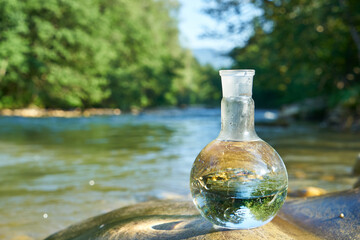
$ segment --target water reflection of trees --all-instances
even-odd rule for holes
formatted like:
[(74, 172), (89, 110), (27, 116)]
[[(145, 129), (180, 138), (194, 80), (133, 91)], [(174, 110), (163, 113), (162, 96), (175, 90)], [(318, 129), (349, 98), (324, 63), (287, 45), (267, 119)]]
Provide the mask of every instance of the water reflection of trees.
[(278, 178), (280, 179), (272, 179), (267, 177), (258, 183), (254, 191), (251, 193), (252, 199), (251, 201), (247, 201), (245, 205), (248, 208), (255, 219), (261, 221), (265, 221), (276, 214), (283, 204), (286, 197), (287, 191), (286, 179)]
[(285, 199), (287, 190), (282, 190), (277, 193), (272, 195), (271, 195), (254, 199), (251, 201), (246, 202), (246, 207), (248, 208), (255, 219), (261, 221), (267, 221), (267, 220), (275, 215), (281, 207)]

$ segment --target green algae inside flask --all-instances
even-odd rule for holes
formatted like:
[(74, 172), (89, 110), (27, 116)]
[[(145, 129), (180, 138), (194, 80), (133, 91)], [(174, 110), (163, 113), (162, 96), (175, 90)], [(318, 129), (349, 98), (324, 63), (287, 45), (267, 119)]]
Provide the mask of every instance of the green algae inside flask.
[(190, 185), (193, 201), (203, 217), (218, 226), (237, 229), (248, 229), (261, 226), (271, 221), (284, 203), (287, 194), (288, 180), (286, 168), (279, 154), (268, 144), (257, 136), (254, 126), (254, 102), (252, 98), (252, 90), (254, 70), (220, 70), (223, 96), (221, 103), (221, 130), (219, 136), (205, 147), (196, 158), (191, 170)]

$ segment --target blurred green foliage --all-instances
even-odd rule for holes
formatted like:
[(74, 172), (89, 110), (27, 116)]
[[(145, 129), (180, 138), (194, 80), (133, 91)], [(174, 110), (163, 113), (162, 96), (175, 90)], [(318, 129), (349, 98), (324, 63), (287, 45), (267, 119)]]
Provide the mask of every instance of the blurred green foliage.
[[(125, 109), (167, 105), (178, 105), (199, 103), (218, 104), (221, 97), (221, 87), (217, 71), (210, 66), (202, 66), (195, 60), (190, 51), (180, 46), (176, 15), (179, 7), (177, 0), (76, 0), (0, 0), (0, 108), (40, 107), (55, 108), (119, 107)], [(234, 68), (256, 68), (256, 80), (254, 84), (254, 97), (258, 107), (276, 107), (306, 98), (320, 96), (325, 98), (329, 108), (340, 105), (360, 113), (360, 2), (353, 0), (321, 0), (317, 1), (303, 0), (253, 0), (249, 1), (231, 0), (205, 0), (210, 3), (207, 13), (228, 23), (228, 33), (238, 35), (250, 29), (252, 34), (245, 44), (232, 50), (230, 54), (234, 61)], [(242, 14), (258, 9), (259, 13), (246, 21)]]
[[(220, 98), (212, 84), (205, 84), (209, 77), (214, 76), (214, 70), (208, 66), (203, 67), (198, 64), (189, 51), (180, 46), (179, 41), (176, 14), (178, 7), (177, 1), (157, 0), (35, 0), (0, 0), (0, 108), (40, 107), (55, 108), (119, 107), (125, 109), (164, 105), (188, 104), (198, 102), (210, 103)], [(204, 91), (199, 90), (204, 85)]]
[[(360, 1), (352, 0), (319, 0), (315, 1), (307, 0), (253, 0), (249, 1), (233, 0), (207, 0), (210, 7), (206, 10), (209, 14), (223, 22), (227, 23), (227, 33), (239, 36), (250, 29), (252, 35), (245, 44), (232, 50), (230, 54), (234, 61), (234, 68), (256, 68), (256, 74), (254, 84), (254, 97), (258, 106), (267, 107), (274, 107), (306, 98), (320, 96), (325, 98), (329, 108), (339, 105), (351, 108), (360, 114)], [(256, 9), (260, 13), (244, 21), (243, 15), (248, 14), (249, 9)]]

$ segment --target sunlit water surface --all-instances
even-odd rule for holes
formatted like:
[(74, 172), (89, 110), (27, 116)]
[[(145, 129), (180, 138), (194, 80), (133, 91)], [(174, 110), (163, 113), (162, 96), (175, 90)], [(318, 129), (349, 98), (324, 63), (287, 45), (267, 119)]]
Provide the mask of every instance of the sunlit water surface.
[[(192, 108), (184, 110), (162, 110), (148, 112), (137, 116), (126, 115), (107, 117), (75, 118), (71, 119), (57, 118), (34, 118), (2, 117), (0, 121), (0, 239), (15, 239), (24, 235), (34, 239), (41, 239), (52, 233), (80, 220), (130, 204), (154, 199), (189, 198), (189, 175), (192, 164), (199, 151), (209, 142), (216, 137), (220, 129), (220, 109), (198, 109)], [(289, 173), (289, 186), (292, 191), (308, 186), (320, 187), (330, 191), (349, 189), (356, 180), (351, 174), (355, 159), (360, 149), (360, 134), (333, 132), (313, 126), (301, 125), (294, 125), (289, 127), (270, 127), (256, 126), (258, 135), (275, 147), (283, 158)], [(265, 111), (256, 111), (257, 119), (264, 120), (264, 116), (273, 116)]]

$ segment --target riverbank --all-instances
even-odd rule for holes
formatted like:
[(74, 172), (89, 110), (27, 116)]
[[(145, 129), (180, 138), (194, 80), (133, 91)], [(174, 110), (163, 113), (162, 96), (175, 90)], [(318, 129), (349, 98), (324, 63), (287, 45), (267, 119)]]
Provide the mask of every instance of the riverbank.
[(103, 116), (115, 115), (119, 115), (123, 112), (117, 108), (100, 108), (78, 109), (69, 110), (55, 109), (51, 109), (29, 108), (24, 108), (22, 109), (4, 109), (0, 110), (0, 116), (8, 116), (27, 117), (31, 118), (44, 117), (57, 117), (66, 118), (81, 117), (98, 116), (105, 115)]
[(348, 106), (342, 105), (338, 105), (335, 107), (330, 108), (327, 104), (327, 99), (320, 97), (315, 98), (310, 98), (297, 102), (287, 105), (282, 106), (279, 112), (279, 120), (286, 122), (298, 121), (313, 122), (318, 122), (321, 127), (330, 128), (337, 131), (349, 130), (355, 132), (360, 132), (360, 108), (352, 109)]
[[(323, 103), (324, 102), (317, 99), (308, 99), (302, 102), (284, 106), (279, 110), (273, 110), (257, 109), (257, 112), (263, 112), (263, 116), (255, 116), (258, 125), (267, 126), (281, 126), (285, 127), (290, 125), (299, 121), (317, 123), (319, 127), (332, 129), (338, 131), (349, 130), (355, 132), (360, 132), (360, 115), (351, 112), (342, 107), (338, 107), (328, 111)], [(125, 112), (118, 108), (106, 108), (70, 109), (72, 110), (56, 109), (28, 108), (14, 109), (0, 109), (0, 116), (34, 118), (44, 118), (48, 117), (65, 118), (72, 118), (98, 116), (116, 116), (125, 113), (130, 113), (134, 115), (137, 115), (141, 113), (152, 113), (168, 111), (171, 112), (178, 112), (187, 109), (202, 109), (206, 107), (195, 105), (194, 106), (180, 107), (161, 107), (145, 109), (134, 108), (127, 112)]]

